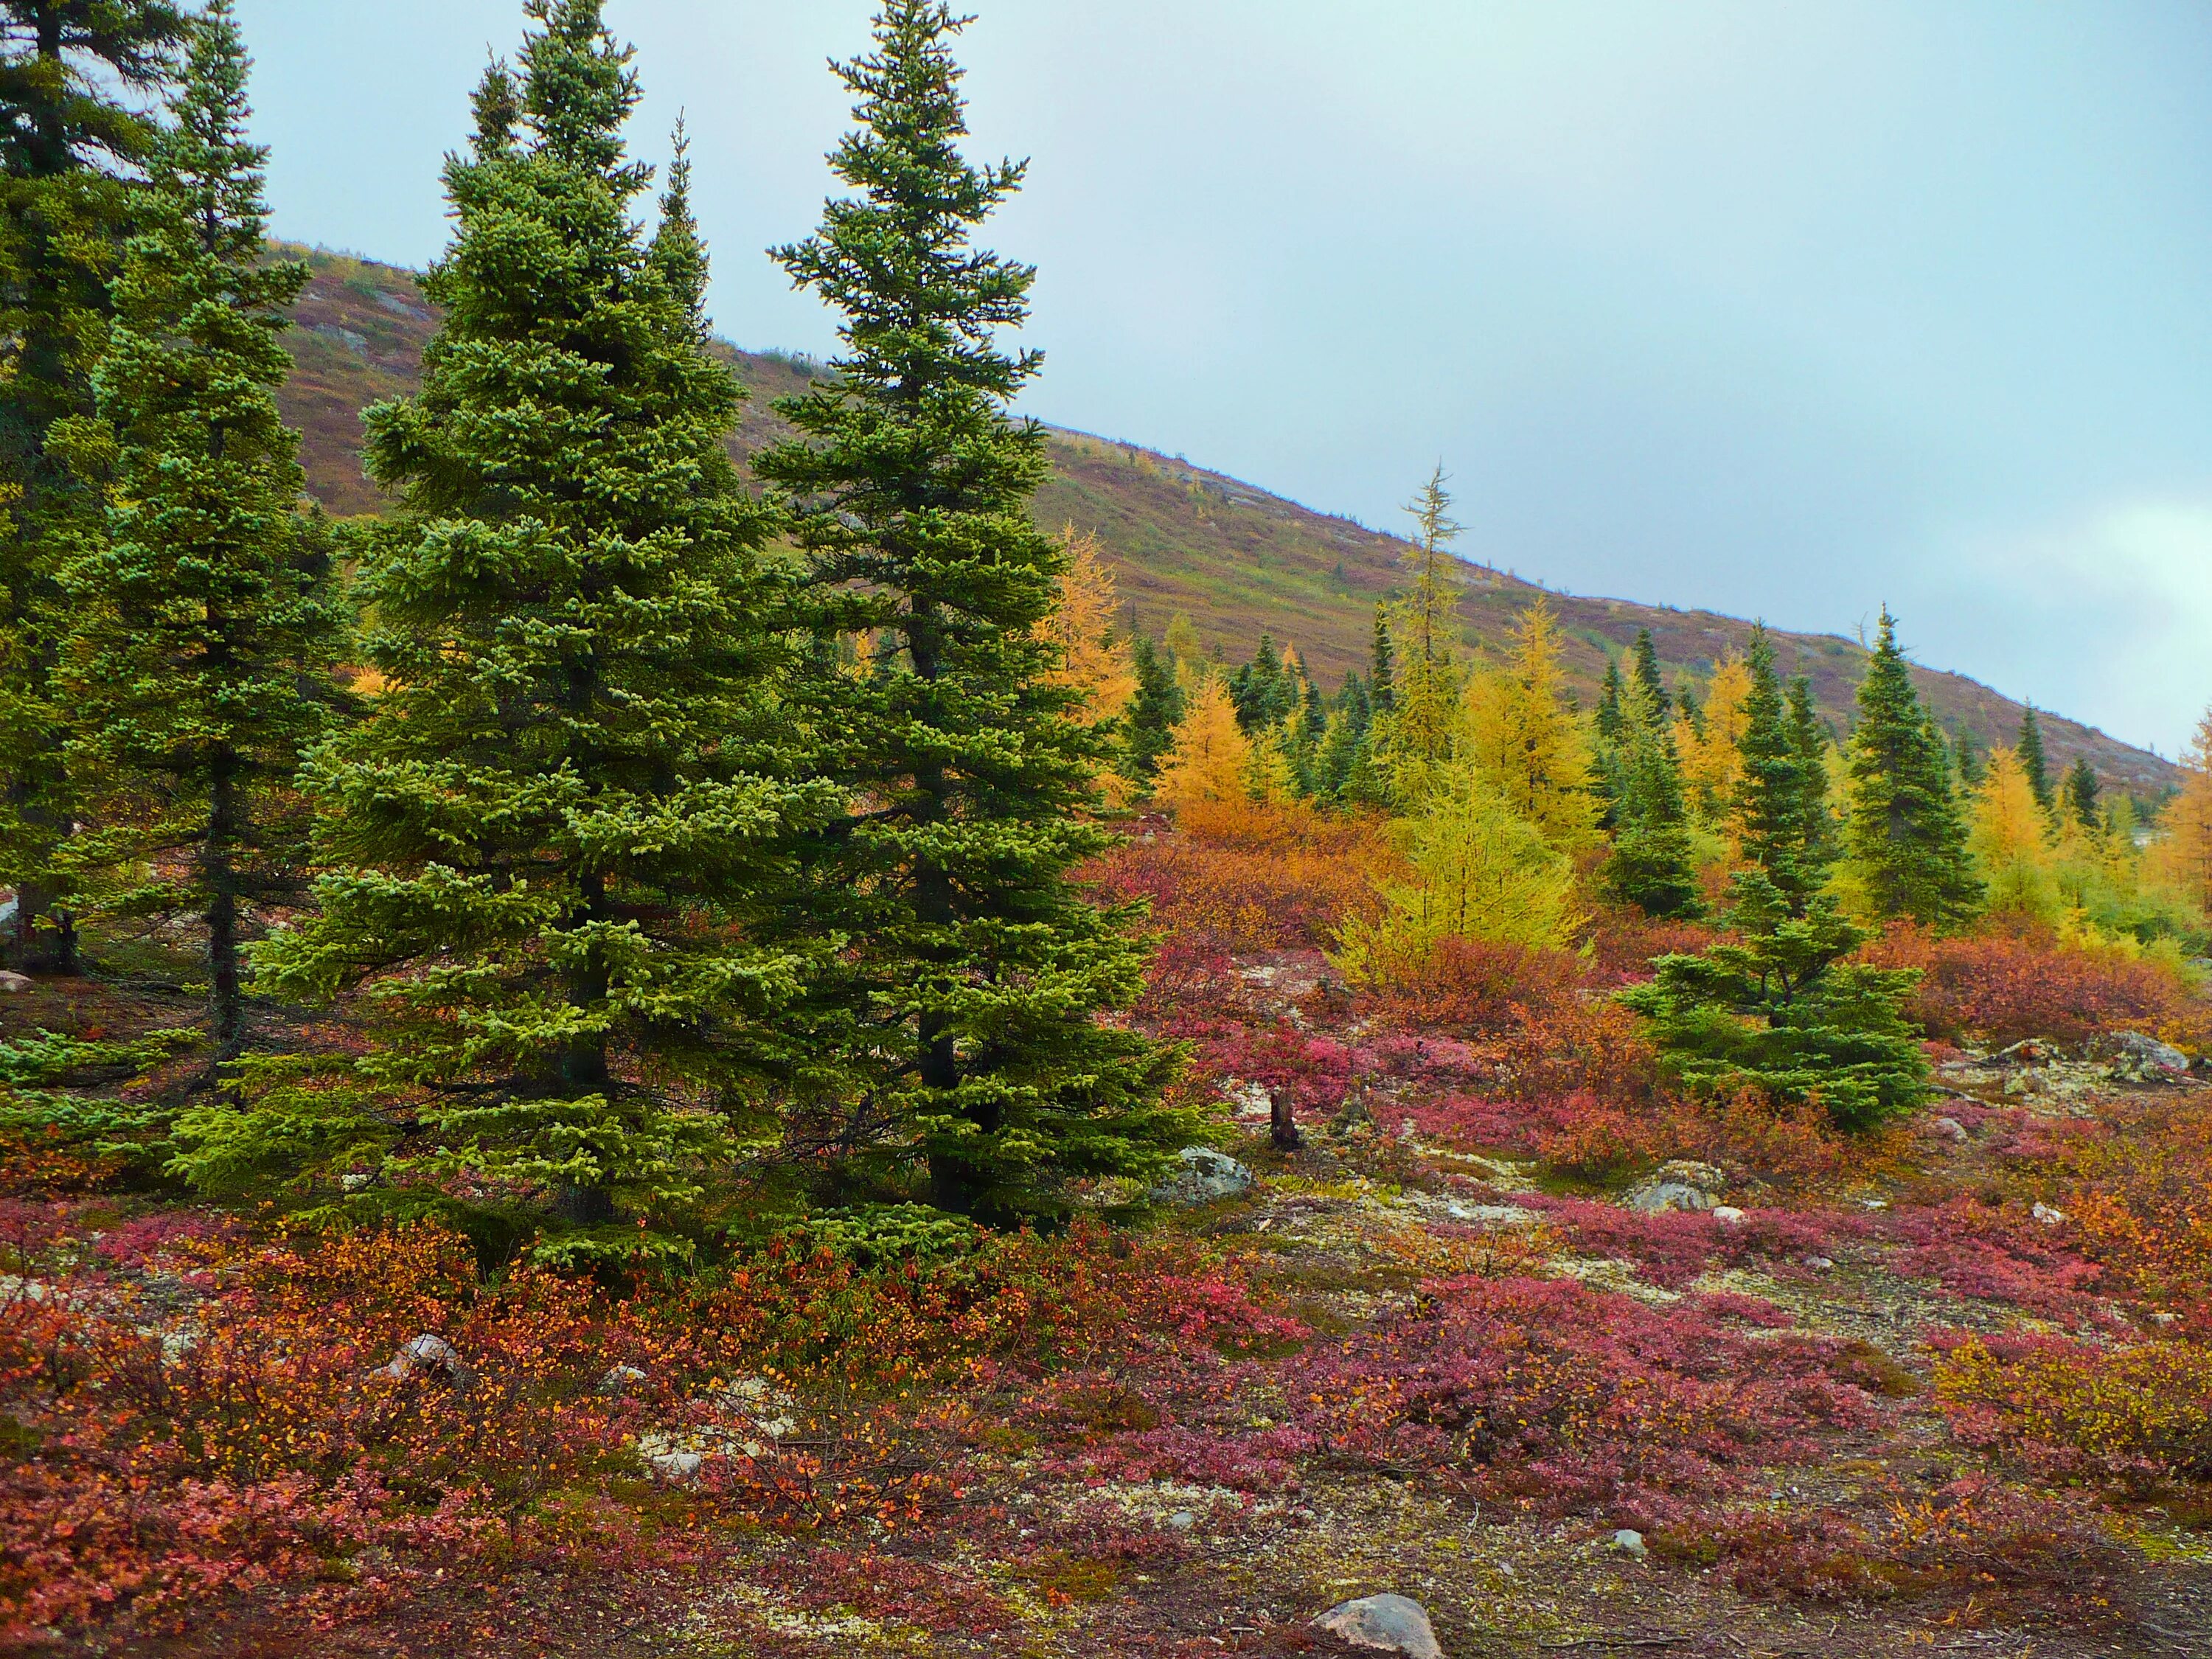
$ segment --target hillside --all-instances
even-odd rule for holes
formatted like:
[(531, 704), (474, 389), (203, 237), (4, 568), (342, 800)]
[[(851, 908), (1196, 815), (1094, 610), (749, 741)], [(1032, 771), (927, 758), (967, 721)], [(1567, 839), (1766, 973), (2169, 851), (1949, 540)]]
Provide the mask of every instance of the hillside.
[[(1037, 499), (1036, 518), (1048, 528), (1071, 523), (1101, 538), (1134, 625), (1157, 635), (1176, 610), (1189, 613), (1202, 638), (1230, 661), (1248, 657), (1262, 629), (1295, 644), (1324, 684), (1366, 662), (1374, 605), (1398, 582), (1401, 540), (1131, 444), (1057, 429), (1050, 434), (1054, 474)], [(380, 497), (361, 474), (359, 408), (413, 386), (435, 319), (409, 271), (315, 252), (313, 277), (288, 339), (298, 368), (285, 399), (286, 414), (304, 433), (311, 492), (335, 514), (374, 512)], [(1571, 677), (1582, 696), (1593, 696), (1607, 657), (1649, 627), (1668, 677), (1706, 675), (1717, 659), (1744, 646), (1750, 623), (1716, 614), (1552, 592), (1567, 635)], [(2055, 767), (2085, 756), (2106, 781), (2139, 793), (2163, 791), (2176, 775), (2168, 762), (2055, 714), (2044, 725)], [(1784, 672), (1809, 675), (1821, 710), (1839, 730), (1846, 723), (1865, 653), (1857, 643), (1834, 635), (1777, 634)], [(2021, 706), (1964, 675), (1919, 669), (1919, 688), (1947, 728), (1970, 731), (1984, 745), (2009, 740), (2020, 725)], [(732, 364), (755, 395), (735, 446), (741, 457), (787, 431), (769, 404), (807, 382), (805, 360), (732, 350)], [(1514, 617), (1544, 589), (1502, 573), (1472, 568), (1462, 610), (1470, 638), (1486, 646), (1500, 641)]]

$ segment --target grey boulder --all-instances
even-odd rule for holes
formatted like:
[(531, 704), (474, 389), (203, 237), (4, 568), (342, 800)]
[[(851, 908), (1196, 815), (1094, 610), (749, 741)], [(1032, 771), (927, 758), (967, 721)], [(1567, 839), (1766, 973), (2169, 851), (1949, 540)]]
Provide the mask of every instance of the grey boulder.
[(402, 1381), (416, 1377), (436, 1376), (453, 1385), (465, 1387), (474, 1382), (475, 1374), (449, 1342), (438, 1335), (425, 1333), (408, 1341), (390, 1363), (375, 1373)]
[(0, 994), (12, 994), (29, 992), (34, 988), (34, 981), (27, 975), (10, 970), (0, 970)]
[(1672, 1212), (1710, 1212), (1717, 1207), (1726, 1188), (1726, 1178), (1721, 1170), (1707, 1164), (1685, 1160), (1665, 1164), (1650, 1178), (1628, 1193), (1624, 1200), (1628, 1208), (1648, 1213)]
[(2136, 1081), (2161, 1081), (2185, 1077), (2191, 1067), (2190, 1057), (2178, 1048), (2140, 1032), (2124, 1031), (2113, 1034), (2106, 1044), (2113, 1057), (2114, 1074)]
[(1419, 1603), (1400, 1595), (1384, 1594), (1343, 1602), (1319, 1617), (1315, 1625), (1354, 1646), (1406, 1656), (1410, 1659), (1446, 1659), (1427, 1615)]
[(1242, 1194), (1254, 1185), (1254, 1173), (1240, 1162), (1212, 1148), (1194, 1146), (1180, 1151), (1181, 1170), (1152, 1189), (1151, 1195), (1155, 1201), (1176, 1206), (1194, 1206)]

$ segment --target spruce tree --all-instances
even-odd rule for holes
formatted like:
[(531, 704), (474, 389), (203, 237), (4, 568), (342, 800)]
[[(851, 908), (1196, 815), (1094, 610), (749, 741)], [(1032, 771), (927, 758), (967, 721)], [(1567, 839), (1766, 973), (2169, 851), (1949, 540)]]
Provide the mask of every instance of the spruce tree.
[(362, 589), (375, 623), (366, 653), (386, 682), (373, 717), (316, 759), (307, 775), (322, 803), (320, 915), (262, 946), (256, 964), (276, 990), (324, 1000), (367, 980), (380, 1024), (358, 1074), (391, 1099), (420, 1099), (410, 1140), (478, 1177), (537, 1189), (573, 1229), (567, 1250), (638, 1248), (639, 1226), (610, 1226), (622, 1209), (645, 1223), (690, 1200), (765, 1105), (805, 1086), (815, 1061), (781, 1017), (808, 969), (803, 944), (757, 942), (791, 901), (781, 883), (793, 823), (836, 810), (834, 788), (781, 781), (804, 766), (793, 717), (760, 689), (784, 670), (773, 635), (781, 600), (755, 558), (769, 525), (740, 487), (725, 447), (742, 393), (709, 349), (702, 303), (706, 273), (678, 165), (650, 245), (629, 215), (651, 170), (625, 158), (623, 130), (640, 96), (629, 52), (602, 26), (600, 0), (532, 0), (519, 75), (495, 63), (479, 84), (471, 147), (446, 163), (455, 239), (423, 283), (445, 318), (425, 356), (422, 392), (369, 410), (368, 465), (398, 503), (362, 540)]
[(229, 0), (216, 0), (199, 23), (171, 121), (148, 161), (148, 191), (114, 289), (115, 320), (95, 382), (99, 414), (113, 451), (114, 498), (106, 543), (64, 574), (77, 620), (62, 664), (75, 729), (68, 761), (96, 828), (69, 844), (69, 861), (105, 883), (106, 908), (137, 915), (191, 914), (206, 928), (212, 1033), (219, 1058), (234, 1055), (244, 1037), (240, 945), (243, 907), (302, 893), (307, 817), (293, 781), (304, 751), (331, 726), (339, 699), (332, 672), (344, 633), (326, 529), (300, 508), (304, 483), (296, 435), (282, 425), (274, 395), (291, 368), (276, 337), (308, 275), (302, 264), (266, 261), (262, 149), (246, 142), (247, 64)]
[(2036, 802), (2045, 812), (2054, 810), (2055, 800), (2046, 752), (2037, 710), (2031, 702), (2024, 707), (2016, 750), (2017, 757)]
[(2100, 800), (2100, 787), (2097, 774), (2086, 757), (2077, 757), (2066, 775), (2063, 784), (2064, 799), (2077, 822), (2084, 828), (2094, 830), (2101, 826), (2102, 819)]
[(1688, 824), (1688, 812), (1671, 730), (1640, 676), (1630, 676), (1623, 690), (1621, 735), (1613, 765), (1616, 824), (1612, 848), (1601, 876), (1612, 895), (1656, 916), (1694, 915), (1702, 908), (1695, 852)]
[(104, 347), (113, 278), (141, 192), (136, 179), (157, 131), (138, 106), (168, 80), (189, 29), (185, 12), (170, 0), (0, 0), (0, 336), (8, 341), (6, 375), (0, 377), (0, 884), (15, 888), (18, 903), (1, 956), (12, 967), (74, 971), (76, 941), (58, 860), (76, 811), (63, 755), (70, 723), (54, 675), (70, 617), (60, 573), (98, 548), (105, 531), (99, 447), (72, 441), (94, 435), (91, 373)]
[(1829, 802), (1828, 740), (1814, 702), (1811, 681), (1806, 675), (1797, 675), (1790, 681), (1788, 726), (1790, 747), (1797, 764), (1801, 786), (1796, 834), (1802, 868), (1809, 889), (1820, 885), (1836, 857), (1836, 825)]
[(1809, 781), (1777, 670), (1771, 641), (1763, 625), (1753, 626), (1747, 661), (1751, 685), (1744, 704), (1746, 727), (1739, 748), (1741, 764), (1732, 811), (1743, 858), (1761, 868), (1797, 915), (1819, 879), (1807, 841), (1806, 799)]
[(1664, 685), (1650, 630), (1645, 628), (1639, 629), (1633, 648), (1633, 673), (1645, 688), (1660, 718), (1666, 720), (1673, 714), (1672, 701)]
[(1931, 925), (1954, 925), (1971, 916), (1980, 903), (1980, 884), (1972, 872), (1945, 746), (1919, 701), (1905, 658), (1896, 642), (1894, 619), (1883, 609), (1876, 643), (1857, 694), (1857, 720), (1847, 754), (1850, 795), (1848, 846), (1853, 877), (1875, 915), (1908, 916)]
[(1143, 783), (1156, 775), (1160, 757), (1171, 743), (1173, 727), (1181, 716), (1182, 700), (1173, 668), (1146, 635), (1139, 635), (1134, 642), (1133, 660), (1138, 686), (1126, 720), (1124, 770), (1133, 781)]
[(889, 0), (876, 21), (871, 52), (839, 68), (858, 122), (830, 158), (849, 194), (830, 200), (817, 234), (776, 254), (795, 283), (815, 292), (842, 317), (835, 378), (779, 406), (801, 435), (757, 458), (756, 470), (789, 496), (825, 630), (878, 629), (888, 644), (885, 672), (867, 687), (836, 690), (836, 769), (861, 805), (817, 846), (813, 868), (850, 947), (817, 1011), (823, 1039), (849, 1066), (848, 1143), (873, 1152), (878, 1177), (897, 1184), (924, 1164), (930, 1201), (949, 1210), (1000, 1217), (1057, 1210), (1071, 1179), (1150, 1174), (1193, 1126), (1159, 1099), (1171, 1056), (1098, 1018), (1139, 992), (1144, 955), (1124, 915), (1086, 904), (1067, 872), (1107, 841), (1083, 816), (1103, 751), (1042, 678), (1049, 664), (1032, 630), (1051, 595), (1062, 553), (1033, 527), (1027, 508), (1047, 470), (1042, 428), (1010, 417), (1007, 405), (1040, 366), (1036, 353), (1001, 351), (996, 331), (1024, 320), (1034, 270), (974, 246), (975, 229), (1021, 184), (1023, 165), (972, 166), (958, 150), (967, 127), (951, 46), (962, 24), (940, 0)]
[(1388, 714), (1395, 707), (1395, 670), (1393, 642), (1385, 608), (1379, 604), (1375, 610), (1370, 651), (1370, 699), (1373, 713), (1380, 714)]

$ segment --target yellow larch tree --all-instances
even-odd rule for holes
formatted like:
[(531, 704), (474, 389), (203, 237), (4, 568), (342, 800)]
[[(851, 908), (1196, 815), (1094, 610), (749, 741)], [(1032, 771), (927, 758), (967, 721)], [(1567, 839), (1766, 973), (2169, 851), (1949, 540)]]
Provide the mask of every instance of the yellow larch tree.
[(1389, 607), (1389, 630), (1398, 651), (1392, 708), (1376, 720), (1373, 745), (1376, 764), (1396, 799), (1405, 805), (1417, 805), (1443, 776), (1451, 758), (1461, 679), (1456, 610), (1461, 587), (1461, 563), (1448, 546), (1463, 528), (1449, 516), (1450, 500), (1440, 466), (1407, 508), (1416, 520), (1419, 533), (1404, 558), (1413, 579), (1409, 591)]
[(1218, 675), (1205, 677), (1188, 697), (1186, 712), (1173, 729), (1170, 746), (1162, 759), (1154, 786), (1154, 799), (1181, 815), (1197, 810), (1241, 805), (1249, 799), (1253, 757), (1251, 743), (1239, 726), (1226, 684)]
[(1037, 635), (1059, 647), (1060, 663), (1042, 678), (1046, 684), (1078, 690), (1085, 700), (1073, 713), (1079, 723), (1092, 726), (1120, 717), (1135, 695), (1138, 683), (1130, 640), (1115, 635), (1114, 625), (1117, 600), (1114, 575), (1103, 559), (1097, 536), (1068, 525), (1060, 534), (1067, 561), (1059, 582), (1059, 600), (1053, 612), (1037, 624)]
[(2057, 921), (2063, 904), (2049, 821), (2038, 801), (2027, 769), (2016, 750), (2006, 745), (1991, 752), (1983, 780), (1972, 793), (1967, 843), (1986, 888), (1988, 908), (1994, 915), (2050, 922)]
[(2148, 871), (2156, 882), (2212, 920), (2212, 709), (2208, 709), (2181, 763), (2185, 776), (2181, 790), (2159, 816), (2156, 837), (2148, 851)]
[(1731, 654), (1717, 664), (1707, 690), (1699, 722), (1678, 716), (1674, 732), (1686, 789), (1697, 816), (1708, 825), (1723, 826), (1729, 818), (1741, 772), (1741, 745), (1748, 726), (1747, 701), (1753, 685), (1748, 666), (1741, 658)]
[(1509, 809), (1533, 827), (1550, 847), (1571, 854), (1595, 842), (1600, 808), (1592, 787), (1592, 757), (1587, 736), (1566, 699), (1558, 620), (1547, 600), (1540, 599), (1522, 611), (1512, 628), (1512, 653), (1504, 665), (1485, 668), (1472, 677), (1462, 701), (1459, 753), (1491, 785)]

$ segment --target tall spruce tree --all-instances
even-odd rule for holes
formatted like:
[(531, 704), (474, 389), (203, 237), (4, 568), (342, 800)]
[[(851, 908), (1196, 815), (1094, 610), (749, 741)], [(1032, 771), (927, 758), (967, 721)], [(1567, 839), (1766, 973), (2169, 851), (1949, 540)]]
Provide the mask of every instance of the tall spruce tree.
[(1836, 824), (1831, 807), (1827, 736), (1814, 704), (1810, 678), (1801, 674), (1792, 678), (1789, 685), (1788, 738), (1798, 768), (1801, 788), (1796, 834), (1802, 870), (1810, 890), (1823, 882), (1836, 857)]
[(1848, 848), (1855, 881), (1878, 916), (1908, 916), (1931, 925), (1953, 925), (1971, 916), (1981, 902), (1980, 884), (1972, 873), (1945, 746), (1917, 697), (1905, 658), (1896, 642), (1894, 620), (1884, 607), (1875, 646), (1857, 693), (1857, 720), (1847, 753), (1850, 795)]
[(64, 756), (69, 722), (54, 677), (70, 617), (59, 576), (70, 563), (97, 550), (105, 531), (99, 447), (72, 444), (92, 434), (92, 371), (103, 349), (110, 310), (109, 289), (142, 192), (136, 179), (157, 128), (141, 106), (170, 76), (189, 28), (185, 11), (169, 0), (0, 0), (0, 884), (15, 888), (18, 902), (0, 954), (11, 967), (70, 971), (76, 967), (76, 937), (58, 858), (76, 812)]
[(115, 287), (115, 320), (95, 382), (99, 415), (113, 447), (114, 501), (104, 544), (63, 574), (76, 620), (60, 669), (73, 711), (70, 765), (95, 828), (69, 843), (69, 859), (112, 911), (198, 916), (206, 931), (212, 1033), (219, 1057), (234, 1055), (244, 1038), (240, 948), (242, 907), (303, 892), (307, 816), (294, 782), (303, 752), (331, 727), (339, 701), (332, 671), (346, 629), (333, 584), (331, 539), (320, 520), (303, 513), (297, 436), (283, 425), (274, 396), (291, 367), (276, 337), (308, 274), (301, 263), (265, 259), (264, 150), (246, 141), (247, 62), (229, 0), (216, 0), (200, 21), (168, 127), (149, 156), (147, 193)]
[(1621, 732), (1612, 770), (1616, 793), (1613, 846), (1601, 873), (1606, 888), (1614, 896), (1656, 916), (1694, 915), (1702, 908), (1695, 852), (1672, 730), (1640, 674), (1626, 681), (1621, 697)]
[(267, 982), (299, 997), (328, 998), (367, 979), (383, 1023), (359, 1073), (391, 1098), (422, 1098), (412, 1127), (443, 1162), (544, 1194), (577, 1249), (636, 1248), (638, 1226), (606, 1226), (623, 1210), (644, 1222), (696, 1196), (715, 1163), (783, 1092), (803, 1087), (813, 1060), (781, 1017), (807, 971), (803, 943), (759, 944), (764, 914), (787, 907), (783, 862), (793, 823), (836, 811), (835, 787), (784, 781), (803, 768), (794, 720), (761, 689), (781, 673), (778, 590), (755, 560), (768, 523), (740, 488), (725, 448), (742, 393), (709, 350), (701, 304), (706, 271), (678, 169), (650, 245), (629, 216), (651, 169), (625, 159), (623, 130), (640, 96), (629, 53), (603, 27), (600, 0), (531, 0), (519, 75), (495, 64), (479, 85), (471, 148), (446, 163), (455, 238), (423, 285), (446, 317), (426, 355), (422, 392), (369, 410), (369, 468), (399, 499), (362, 541), (362, 592), (375, 623), (366, 653), (386, 681), (373, 716), (311, 765), (324, 812), (319, 916), (256, 953)]
[(1040, 359), (1000, 349), (995, 332), (1025, 319), (1033, 270), (974, 247), (974, 231), (1021, 184), (1023, 165), (972, 166), (957, 148), (967, 129), (951, 46), (962, 23), (939, 0), (890, 0), (876, 20), (872, 52), (839, 68), (858, 122), (830, 158), (849, 195), (830, 200), (816, 235), (777, 254), (796, 284), (813, 290), (842, 316), (835, 378), (779, 406), (802, 435), (757, 458), (757, 471), (791, 498), (795, 538), (810, 561), (822, 629), (875, 631), (887, 642), (883, 672), (866, 685), (831, 689), (842, 738), (833, 763), (864, 807), (821, 841), (815, 871), (851, 948), (840, 957), (844, 976), (817, 1006), (822, 1038), (851, 1068), (848, 1144), (873, 1148), (877, 1176), (895, 1188), (926, 1164), (929, 1200), (942, 1208), (997, 1217), (1056, 1210), (1072, 1178), (1149, 1174), (1191, 1126), (1160, 1100), (1171, 1055), (1097, 1018), (1138, 993), (1144, 955), (1123, 915), (1086, 904), (1066, 872), (1107, 841), (1083, 816), (1102, 750), (1042, 678), (1049, 664), (1033, 625), (1050, 603), (1062, 552), (1032, 526), (1027, 507), (1047, 469), (1042, 430), (1006, 412)]
[(1182, 699), (1171, 662), (1164, 659), (1148, 636), (1139, 634), (1135, 639), (1133, 657), (1137, 688), (1126, 719), (1124, 771), (1134, 782), (1145, 783), (1157, 774), (1159, 759), (1172, 742), (1172, 731), (1182, 713)]
[(1747, 659), (1750, 684), (1744, 705), (1746, 726), (1739, 748), (1741, 764), (1732, 816), (1745, 860), (1763, 870), (1795, 914), (1802, 915), (1808, 897), (1818, 884), (1819, 874), (1808, 839), (1806, 801), (1808, 783), (1806, 762), (1793, 732), (1789, 708), (1777, 671), (1771, 639), (1762, 624), (1753, 626)]
[(2031, 790), (2039, 805), (2047, 813), (2054, 810), (2055, 798), (2047, 756), (2037, 710), (2031, 702), (2024, 707), (2016, 750), (2017, 756)]
[(2076, 821), (2085, 829), (2094, 830), (2101, 827), (2100, 787), (2097, 773), (2086, 757), (2077, 757), (2065, 776), (2063, 787), (2065, 801)]
[(1674, 712), (1672, 701), (1663, 682), (1653, 639), (1650, 629), (1639, 629), (1632, 652), (1633, 672), (1644, 687), (1661, 720), (1670, 719)]
[(1375, 611), (1370, 652), (1370, 701), (1372, 714), (1387, 715), (1395, 705), (1394, 647), (1385, 607), (1378, 604)]

